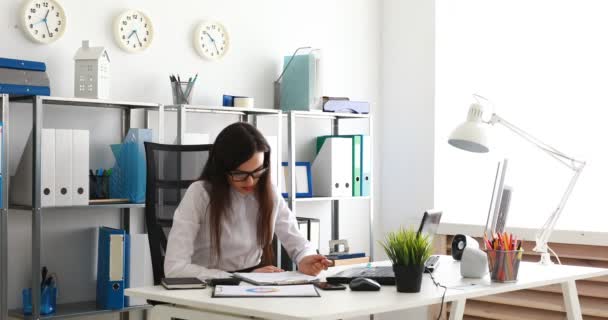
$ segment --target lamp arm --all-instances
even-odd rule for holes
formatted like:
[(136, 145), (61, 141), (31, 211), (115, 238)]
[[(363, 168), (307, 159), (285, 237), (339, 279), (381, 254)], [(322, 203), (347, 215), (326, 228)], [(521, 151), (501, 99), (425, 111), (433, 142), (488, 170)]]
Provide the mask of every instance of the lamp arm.
[(552, 157), (561, 162), (566, 166), (572, 170), (575, 171), (585, 166), (585, 162), (573, 158), (563, 153), (541, 141), (518, 127), (512, 124), (503, 118), (497, 115), (498, 114), (493, 114), (490, 120), (488, 123), (493, 125), (494, 124), (499, 123), (512, 131), (521, 137), (525, 140), (533, 144), (539, 148)]
[(541, 263), (546, 264), (551, 264), (547, 243), (553, 230), (578, 179), (586, 163), (568, 156), (534, 137), (494, 113), (488, 123), (493, 124), (499, 123), (512, 131), (527, 141), (533, 144), (569, 168), (574, 171), (574, 173), (557, 207), (544, 224), (536, 235), (536, 245), (533, 251), (541, 253)]
[(536, 234), (536, 246), (533, 250), (540, 253), (547, 253), (547, 245), (548, 241), (557, 221), (558, 220), (573, 189), (581, 173), (584, 166), (584, 164), (577, 170), (575, 170), (574, 174), (571, 179), (565, 192), (562, 197), (558, 206), (553, 213), (547, 220), (540, 231)]

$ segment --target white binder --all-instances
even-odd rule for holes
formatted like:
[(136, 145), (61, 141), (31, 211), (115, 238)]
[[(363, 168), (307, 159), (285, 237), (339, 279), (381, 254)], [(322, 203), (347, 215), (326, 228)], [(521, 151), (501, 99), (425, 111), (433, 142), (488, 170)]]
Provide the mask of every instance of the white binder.
[(196, 133), (185, 133), (184, 136), (184, 141), (180, 144), (185, 145), (194, 145), (205, 144), (209, 144), (210, 139), (208, 134)]
[(85, 130), (72, 130), (72, 182), (70, 190), (72, 193), (72, 205), (89, 205), (89, 131)]
[(331, 197), (352, 197), (352, 138), (331, 137), (326, 139), (321, 148), (312, 165), (313, 192), (314, 196)]
[[(41, 132), (41, 189), (39, 192), (41, 199), (41, 207), (50, 207), (55, 206), (55, 182), (54, 178), (55, 160), (55, 129), (42, 129)], [(32, 177), (33, 155), (33, 141), (32, 134), (30, 134), (17, 169), (15, 177), (11, 181), (10, 193), (12, 203), (19, 205), (32, 206)]]
[(54, 172), (55, 178), (55, 206), (71, 206), (72, 204), (72, 154), (72, 130), (64, 129), (55, 129), (55, 168)]

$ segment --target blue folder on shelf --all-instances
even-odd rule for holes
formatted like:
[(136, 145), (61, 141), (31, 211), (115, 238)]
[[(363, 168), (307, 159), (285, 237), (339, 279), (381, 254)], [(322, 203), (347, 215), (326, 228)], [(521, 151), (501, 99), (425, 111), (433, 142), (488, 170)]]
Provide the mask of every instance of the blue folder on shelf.
[[(24, 96), (39, 95), (50, 96), (50, 86), (31, 85), (31, 83), (20, 82), (17, 78), (15, 82), (11, 81), (5, 82), (0, 80), (0, 93), (2, 93), (19, 96)], [(24, 60), (4, 58), (0, 58), (0, 68), (14, 69), (18, 70), (42, 72), (46, 72), (46, 66), (43, 62)], [(45, 74), (44, 77), (48, 78)]]
[(146, 190), (146, 160), (145, 155), (144, 142), (152, 140), (153, 135), (151, 129), (147, 129), (131, 128), (121, 145), (111, 146), (116, 159), (110, 179), (110, 198), (127, 198), (132, 203), (144, 203)]
[(129, 284), (129, 243), (129, 236), (124, 230), (105, 227), (99, 227), (98, 248), (97, 277), (97, 296), (96, 301), (98, 309), (108, 309), (112, 310), (121, 309), (125, 307), (127, 300), (124, 294), (124, 290)]
[(50, 87), (46, 86), (34, 86), (26, 85), (4, 84), (0, 84), (0, 93), (8, 94), (13, 95), (35, 95), (50, 96)]
[(4, 58), (0, 58), (0, 68), (6, 68), (23, 70), (42, 71), (46, 71), (46, 66), (44, 62), (33, 61), (16, 59)]

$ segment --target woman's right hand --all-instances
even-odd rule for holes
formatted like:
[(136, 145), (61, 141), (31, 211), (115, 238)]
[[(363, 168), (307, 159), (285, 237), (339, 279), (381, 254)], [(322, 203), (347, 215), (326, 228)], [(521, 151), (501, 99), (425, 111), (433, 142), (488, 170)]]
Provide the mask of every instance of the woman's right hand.
[(261, 267), (253, 270), (252, 272), (261, 273), (267, 273), (280, 272), (284, 272), (284, 270), (279, 268), (272, 265), (268, 265), (268, 266)]

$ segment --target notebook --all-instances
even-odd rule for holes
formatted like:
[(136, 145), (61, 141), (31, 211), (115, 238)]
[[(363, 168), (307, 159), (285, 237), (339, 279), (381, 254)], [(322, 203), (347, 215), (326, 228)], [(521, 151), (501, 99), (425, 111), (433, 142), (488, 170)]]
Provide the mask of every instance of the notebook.
[(206, 283), (202, 281), (197, 278), (184, 277), (182, 278), (162, 278), (161, 283), (167, 290), (180, 289), (202, 289), (206, 288)]

